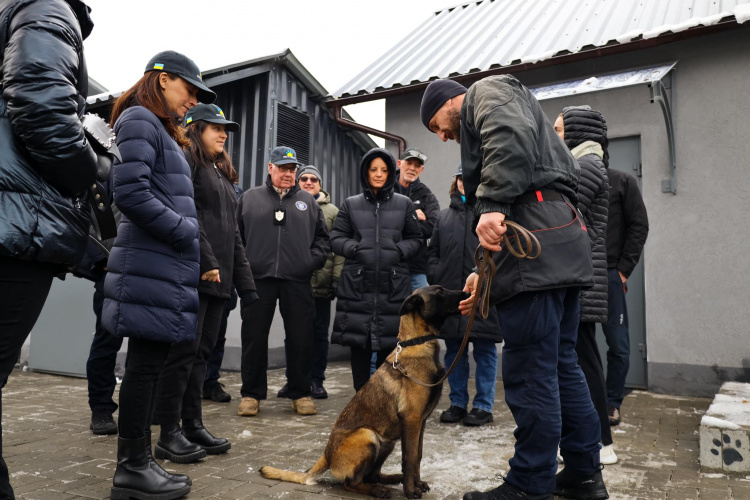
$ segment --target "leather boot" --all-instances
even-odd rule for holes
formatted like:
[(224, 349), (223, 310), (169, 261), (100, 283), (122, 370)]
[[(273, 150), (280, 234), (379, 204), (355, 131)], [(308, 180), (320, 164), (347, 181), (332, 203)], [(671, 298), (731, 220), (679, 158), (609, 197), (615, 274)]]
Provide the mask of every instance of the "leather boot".
[(156, 498), (160, 500), (174, 500), (182, 497), (190, 492), (191, 486), (185, 482), (173, 480), (162, 475), (153, 470), (150, 464), (149, 455), (146, 451), (146, 437), (135, 439), (118, 438), (118, 449), (117, 456), (118, 460), (110, 496), (111, 500), (146, 500)]
[(199, 446), (188, 441), (182, 433), (180, 427), (179, 423), (162, 423), (160, 436), (155, 447), (154, 454), (157, 459), (167, 459), (176, 463), (191, 463), (196, 462), (206, 456), (206, 451)]
[(189, 441), (203, 448), (207, 454), (215, 455), (225, 453), (232, 447), (226, 438), (216, 438), (205, 428), (201, 419), (182, 419), (182, 433)]
[(185, 482), (189, 485), (192, 485), (192, 481), (187, 475), (170, 473), (161, 467), (154, 459), (151, 448), (151, 428), (145, 431), (146, 441), (146, 452), (150, 461), (150, 465), (152, 469), (161, 475), (175, 481)]

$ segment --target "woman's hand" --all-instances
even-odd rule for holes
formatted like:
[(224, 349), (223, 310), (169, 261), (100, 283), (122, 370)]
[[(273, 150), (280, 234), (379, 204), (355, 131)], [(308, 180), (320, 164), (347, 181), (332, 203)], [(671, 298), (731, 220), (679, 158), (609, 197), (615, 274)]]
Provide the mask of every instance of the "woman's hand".
[(221, 282), (220, 277), (219, 271), (218, 269), (214, 269), (209, 271), (208, 271), (201, 276), (201, 280), (212, 282)]
[(464, 292), (470, 292), (472, 296), (460, 302), (458, 308), (462, 315), (469, 316), (473, 301), (476, 293), (476, 289), (478, 281), (478, 273), (471, 273), (467, 278), (465, 286), (463, 289)]

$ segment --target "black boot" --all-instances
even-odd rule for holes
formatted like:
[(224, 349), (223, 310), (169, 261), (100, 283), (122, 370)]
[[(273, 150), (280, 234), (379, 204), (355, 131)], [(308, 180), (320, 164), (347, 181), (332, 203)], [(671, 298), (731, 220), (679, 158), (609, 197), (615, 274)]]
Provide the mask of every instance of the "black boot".
[(600, 470), (591, 475), (586, 476), (577, 474), (571, 471), (566, 467), (561, 472), (556, 475), (556, 481), (555, 496), (579, 500), (604, 500), (610, 498), (603, 481), (602, 474)]
[(225, 453), (232, 447), (226, 438), (215, 438), (204, 426), (201, 419), (183, 419), (182, 433), (189, 441), (199, 446), (205, 450), (207, 454), (215, 455)]
[(191, 485), (182, 481), (176, 481), (166, 477), (154, 471), (150, 465), (149, 455), (146, 451), (146, 438), (130, 439), (118, 438), (118, 451), (117, 456), (118, 460), (110, 496), (111, 500), (128, 500), (132, 499), (141, 500), (174, 500), (182, 497), (190, 492)]
[(146, 452), (150, 461), (150, 465), (152, 469), (163, 476), (175, 481), (185, 482), (189, 485), (192, 485), (192, 480), (187, 475), (170, 473), (161, 467), (154, 459), (151, 448), (151, 431), (150, 428), (145, 431), (146, 441)]
[(486, 492), (471, 492), (467, 493), (463, 496), (463, 500), (554, 500), (552, 494), (530, 494), (523, 491), (511, 484), (507, 482), (496, 488)]
[(176, 463), (192, 463), (198, 461), (206, 456), (206, 451), (199, 446), (192, 443), (182, 434), (179, 423), (163, 424), (161, 426), (161, 431), (159, 439), (155, 447), (154, 454), (157, 459), (167, 459)]

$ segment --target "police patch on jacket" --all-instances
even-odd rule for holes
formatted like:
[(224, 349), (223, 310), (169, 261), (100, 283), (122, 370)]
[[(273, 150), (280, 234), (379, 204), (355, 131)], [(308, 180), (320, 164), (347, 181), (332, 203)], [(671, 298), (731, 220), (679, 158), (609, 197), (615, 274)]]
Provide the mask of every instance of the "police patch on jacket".
[(303, 211), (307, 210), (308, 207), (306, 203), (302, 201), (297, 201), (295, 204), (295, 206), (298, 210)]

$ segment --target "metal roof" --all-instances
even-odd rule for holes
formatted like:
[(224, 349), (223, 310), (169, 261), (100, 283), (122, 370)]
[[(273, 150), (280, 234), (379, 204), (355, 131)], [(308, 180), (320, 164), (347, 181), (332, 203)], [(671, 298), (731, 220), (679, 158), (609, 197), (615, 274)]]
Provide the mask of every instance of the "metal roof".
[(441, 78), (470, 74), (519, 64), (534, 63), (595, 48), (623, 44), (673, 34), (692, 29), (710, 26), (733, 19), (740, 25), (750, 19), (750, 0), (481, 0), (438, 11), (356, 77), (331, 95), (335, 98), (375, 93)]

